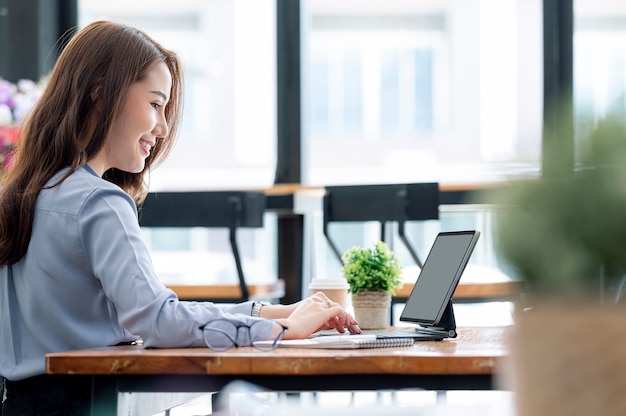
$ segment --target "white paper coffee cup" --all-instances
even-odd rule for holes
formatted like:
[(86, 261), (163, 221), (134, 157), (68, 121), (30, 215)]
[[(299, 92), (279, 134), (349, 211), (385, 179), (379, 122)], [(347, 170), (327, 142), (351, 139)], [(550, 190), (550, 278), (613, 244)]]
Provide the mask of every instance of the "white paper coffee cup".
[(312, 295), (318, 292), (323, 292), (330, 300), (339, 304), (345, 308), (347, 305), (347, 295), (349, 286), (345, 278), (315, 278), (310, 281), (309, 289)]

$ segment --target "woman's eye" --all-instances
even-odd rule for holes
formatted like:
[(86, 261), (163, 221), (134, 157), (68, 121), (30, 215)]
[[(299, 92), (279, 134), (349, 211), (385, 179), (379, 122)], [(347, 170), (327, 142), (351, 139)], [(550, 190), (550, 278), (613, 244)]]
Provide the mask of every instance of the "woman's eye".
[(158, 103), (151, 103), (152, 107), (157, 110), (162, 106)]

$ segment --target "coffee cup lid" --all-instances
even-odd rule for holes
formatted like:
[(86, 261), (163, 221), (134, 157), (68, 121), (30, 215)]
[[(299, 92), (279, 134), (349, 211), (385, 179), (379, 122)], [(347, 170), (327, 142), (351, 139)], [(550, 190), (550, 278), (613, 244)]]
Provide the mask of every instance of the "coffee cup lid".
[(314, 278), (309, 285), (309, 288), (346, 288), (349, 286), (345, 278)]

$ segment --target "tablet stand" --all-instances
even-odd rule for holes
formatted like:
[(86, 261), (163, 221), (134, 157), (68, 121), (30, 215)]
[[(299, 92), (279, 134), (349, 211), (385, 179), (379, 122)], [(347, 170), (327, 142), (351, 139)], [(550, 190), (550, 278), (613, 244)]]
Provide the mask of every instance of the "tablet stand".
[(431, 334), (441, 335), (447, 338), (456, 338), (457, 335), (456, 330), (456, 324), (453, 309), (452, 301), (450, 300), (447, 305), (445, 309), (439, 322), (435, 325), (421, 325), (417, 330), (421, 332), (425, 332)]

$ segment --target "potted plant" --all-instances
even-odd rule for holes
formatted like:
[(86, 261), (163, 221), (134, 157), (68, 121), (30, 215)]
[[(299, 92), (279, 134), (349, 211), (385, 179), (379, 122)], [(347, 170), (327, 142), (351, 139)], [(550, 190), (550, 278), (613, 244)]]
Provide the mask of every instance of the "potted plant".
[(403, 285), (401, 276), (402, 266), (399, 259), (395, 258), (393, 253), (383, 241), (377, 241), (371, 248), (355, 246), (345, 251), (342, 257), (343, 266), (341, 272), (348, 282), (349, 292), (352, 296), (352, 304), (354, 308), (355, 318), (362, 329), (375, 329), (386, 328), (389, 324), (389, 310), (391, 303), (391, 296), (395, 294), (395, 290)]

